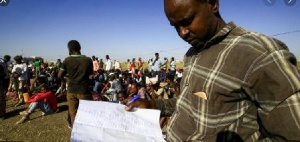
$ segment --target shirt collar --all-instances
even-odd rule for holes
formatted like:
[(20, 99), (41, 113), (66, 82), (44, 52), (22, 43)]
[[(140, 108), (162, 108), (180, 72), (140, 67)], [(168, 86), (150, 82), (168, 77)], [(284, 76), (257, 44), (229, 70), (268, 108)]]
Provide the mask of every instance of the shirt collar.
[(69, 55), (72, 57), (85, 57), (85, 55)]
[(221, 41), (226, 38), (229, 33), (235, 28), (236, 28), (236, 24), (235, 23), (231, 21), (232, 22), (230, 22), (222, 29), (214, 36), (205, 44), (205, 48), (207, 48), (214, 44), (215, 44)]

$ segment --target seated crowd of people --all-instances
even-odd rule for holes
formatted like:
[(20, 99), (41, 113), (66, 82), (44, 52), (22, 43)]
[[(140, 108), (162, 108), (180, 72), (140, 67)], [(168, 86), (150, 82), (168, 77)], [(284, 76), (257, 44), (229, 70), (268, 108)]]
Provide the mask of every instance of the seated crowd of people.
[[(149, 100), (156, 99), (169, 99), (178, 95), (180, 90), (179, 85), (183, 69), (176, 69), (176, 72), (168, 70), (163, 66), (159, 72), (150, 71), (147, 69), (130, 68), (123, 70), (119, 68), (115, 69), (107, 70), (103, 68), (98, 68), (90, 77), (90, 89), (94, 101), (106, 101), (114, 103), (120, 103), (124, 104), (125, 99), (140, 95), (140, 98)], [(26, 104), (28, 109), (19, 113), (21, 115), (21, 119), (15, 123), (19, 124), (23, 123), (30, 119), (30, 115), (35, 112), (36, 108), (42, 110), (42, 115), (47, 115), (58, 111), (58, 102), (66, 101), (67, 81), (67, 76), (60, 80), (57, 76), (61, 64), (60, 60), (55, 64), (39, 63), (40, 67), (37, 68), (35, 62), (31, 65), (27, 63), (27, 69), (21, 70), (21, 69), (25, 68), (24, 64), (21, 57), (15, 57), (15, 64), (12, 68), (12, 72), (10, 84), (7, 91), (8, 98), (12, 98), (16, 103), (14, 107)], [(161, 114), (161, 126), (163, 128), (171, 114)], [(19, 65), (18, 71), (14, 68)], [(20, 79), (21, 76), (25, 76), (24, 77)]]

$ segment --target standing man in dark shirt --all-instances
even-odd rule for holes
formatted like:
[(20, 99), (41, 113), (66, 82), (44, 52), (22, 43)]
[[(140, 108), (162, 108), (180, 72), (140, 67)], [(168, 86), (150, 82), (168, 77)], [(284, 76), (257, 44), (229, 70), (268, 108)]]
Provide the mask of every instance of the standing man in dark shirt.
[(6, 54), (2, 60), (0, 57), (0, 119), (4, 119), (5, 118), (6, 108), (6, 94), (8, 90), (8, 88), (10, 81), (10, 75), (8, 69), (8, 62), (10, 61), (11, 57), (12, 56), (7, 55)]
[(92, 100), (92, 96), (89, 90), (89, 76), (92, 75), (93, 71), (93, 65), (92, 60), (88, 57), (80, 54), (81, 47), (79, 42), (75, 40), (71, 40), (68, 44), (69, 54), (70, 56), (66, 58), (65, 59), (59, 72), (58, 75), (59, 78), (62, 78), (62, 76), (67, 74), (67, 82), (68, 86), (67, 91), (67, 99), (71, 121), (71, 125), (73, 125), (74, 121), (77, 111), (79, 103), (79, 100)]

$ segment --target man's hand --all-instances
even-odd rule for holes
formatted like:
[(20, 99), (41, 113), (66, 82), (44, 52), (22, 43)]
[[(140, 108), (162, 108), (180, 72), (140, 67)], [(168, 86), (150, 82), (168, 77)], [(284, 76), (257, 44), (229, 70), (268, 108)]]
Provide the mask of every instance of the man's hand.
[[(126, 111), (130, 111), (134, 108), (136, 107), (137, 108), (144, 108), (153, 109), (157, 109), (156, 106), (155, 102), (154, 100), (148, 101), (150, 100), (140, 99), (127, 105), (125, 109)], [(121, 103), (125, 104), (131, 99), (129, 98), (127, 99), (126, 99)]]
[(12, 74), (14, 78), (18, 78), (20, 75), (17, 73), (15, 72)]

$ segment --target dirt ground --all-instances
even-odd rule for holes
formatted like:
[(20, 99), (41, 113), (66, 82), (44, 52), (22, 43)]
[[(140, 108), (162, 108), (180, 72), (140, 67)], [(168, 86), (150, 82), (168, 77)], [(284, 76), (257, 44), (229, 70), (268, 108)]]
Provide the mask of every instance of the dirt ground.
[(22, 105), (18, 107), (14, 108), (13, 106), (16, 102), (12, 100), (8, 100), (7, 103), (7, 109), (6, 107), (7, 117), (2, 120), (0, 118), (0, 141), (13, 141), (36, 142), (66, 142), (70, 141), (71, 129), (68, 128), (66, 119), (67, 117), (67, 106), (66, 102), (59, 103), (59, 112), (46, 116), (42, 116), (42, 112), (39, 110), (35, 111), (30, 117), (30, 120), (24, 123), (20, 124), (16, 124), (17, 121), (21, 119), (21, 115), (18, 113), (26, 109), (27, 105)]

